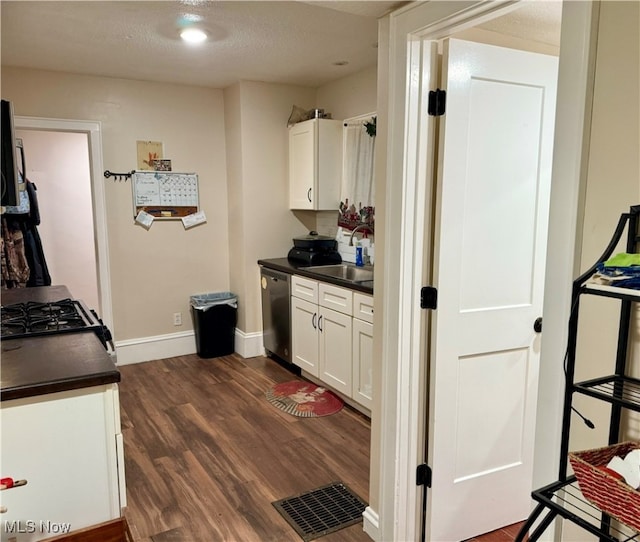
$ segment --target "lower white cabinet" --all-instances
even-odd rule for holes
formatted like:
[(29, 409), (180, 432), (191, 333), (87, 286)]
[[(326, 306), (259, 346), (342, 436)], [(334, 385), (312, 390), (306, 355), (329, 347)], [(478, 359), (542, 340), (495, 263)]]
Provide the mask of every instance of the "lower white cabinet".
[(329, 284), (294, 275), (292, 279), (291, 299), (293, 363), (331, 388), (347, 396), (366, 408), (371, 409), (372, 395), (373, 315), (373, 297)]
[(1, 458), (2, 476), (27, 481), (26, 485), (2, 491), (2, 506), (7, 509), (0, 517), (2, 524), (1, 541), (31, 542), (62, 534), (121, 517), (121, 510), (126, 504), (124, 477), (124, 461), (117, 384), (105, 385), (1, 402), (0, 419), (2, 429)]
[(319, 313), (318, 325), (319, 335), (319, 379), (338, 391), (351, 397), (352, 385), (352, 368), (351, 364), (352, 346), (352, 316), (321, 307)]
[(352, 328), (353, 328), (352, 373), (352, 398), (359, 403), (370, 410), (372, 407), (372, 367), (373, 345), (373, 324), (365, 321), (354, 318)]
[(318, 305), (314, 303), (292, 296), (291, 299), (291, 311), (292, 343), (293, 363), (315, 377), (319, 377), (319, 340), (317, 323), (318, 321)]
[[(351, 307), (352, 292), (348, 290), (300, 277), (294, 276), (292, 282), (291, 310), (292, 314), (292, 341), (293, 363), (336, 390), (348, 395), (351, 394), (352, 374), (351, 361), (352, 339), (352, 319), (350, 315), (322, 306), (307, 299), (319, 299), (322, 304), (323, 300), (335, 307)], [(305, 299), (296, 296), (301, 292)]]

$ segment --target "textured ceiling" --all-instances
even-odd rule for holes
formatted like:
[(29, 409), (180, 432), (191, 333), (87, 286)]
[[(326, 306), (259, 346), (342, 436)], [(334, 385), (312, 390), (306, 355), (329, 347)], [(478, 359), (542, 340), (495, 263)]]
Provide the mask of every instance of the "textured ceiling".
[[(176, 1), (56, 1), (2, 0), (0, 4), (1, 28), (1, 57), (3, 65), (143, 80), (173, 82), (220, 88), (224, 88), (242, 79), (317, 87), (376, 64), (377, 57), (377, 18), (406, 2), (368, 1), (323, 1), (317, 2), (256, 0), (252, 1), (184, 0)], [(179, 39), (178, 32), (193, 19), (201, 19), (197, 24), (208, 32), (211, 39), (201, 46), (189, 46)], [(522, 36), (523, 28), (532, 23), (524, 16), (516, 16), (520, 9), (509, 17), (520, 17), (516, 34)], [(512, 23), (489, 22), (499, 26), (491, 29), (502, 32)]]
[(522, 2), (522, 6), (518, 10), (511, 11), (508, 15), (483, 23), (480, 27), (488, 30), (522, 39), (535, 41), (559, 47), (560, 43), (560, 36), (562, 1), (539, 0)]
[[(370, 5), (367, 15), (357, 15), (308, 3), (284, 1), (224, 1), (206, 2), (187, 0), (183, 2), (167, 1), (73, 1), (69, 2), (49, 1), (40, 2), (3, 0), (1, 4), (2, 34), (2, 64), (7, 65), (155, 81), (169, 81), (223, 88), (241, 79), (304, 85), (315, 87), (375, 64), (377, 57), (377, 10), (385, 11), (390, 2), (363, 2)], [(189, 17), (202, 19), (199, 25), (209, 32), (211, 41), (199, 46), (190, 46), (179, 40), (178, 33)], [(346, 61), (348, 65), (336, 66), (332, 63)]]

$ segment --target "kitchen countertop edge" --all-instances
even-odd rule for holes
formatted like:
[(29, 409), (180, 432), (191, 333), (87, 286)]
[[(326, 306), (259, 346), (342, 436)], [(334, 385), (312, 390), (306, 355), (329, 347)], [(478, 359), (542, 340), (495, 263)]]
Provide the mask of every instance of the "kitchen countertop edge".
[(373, 281), (367, 281), (363, 283), (355, 283), (324, 275), (319, 274), (312, 271), (306, 266), (299, 266), (291, 262), (286, 258), (274, 258), (272, 259), (260, 259), (257, 263), (263, 267), (289, 274), (295, 274), (323, 282), (333, 284), (348, 289), (365, 293), (373, 296)]
[(113, 371), (95, 374), (96, 375), (84, 375), (80, 377), (65, 379), (57, 381), (36, 383), (29, 385), (3, 388), (0, 394), (0, 401), (3, 402), (19, 399), (35, 397), (73, 390), (89, 388), (114, 383), (119, 383), (121, 380), (121, 374), (116, 368)]

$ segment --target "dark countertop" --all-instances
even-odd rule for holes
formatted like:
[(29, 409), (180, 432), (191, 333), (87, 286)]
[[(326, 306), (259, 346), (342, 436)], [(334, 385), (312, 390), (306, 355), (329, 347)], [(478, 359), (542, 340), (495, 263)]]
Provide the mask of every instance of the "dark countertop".
[[(0, 369), (0, 400), (4, 401), (118, 382), (121, 380), (120, 373), (109, 355), (96, 335), (92, 332), (77, 332), (0, 341), (1, 348)], [(72, 297), (68, 289), (63, 286), (42, 287), (2, 290), (1, 297), (3, 305), (32, 301), (49, 302)]]
[(289, 274), (294, 274), (325, 282), (356, 291), (359, 291), (373, 296), (373, 281), (368, 281), (359, 283), (355, 283), (316, 273), (304, 266), (299, 266), (290, 262), (287, 258), (276, 258), (272, 259), (260, 259), (257, 263), (262, 266)]
[(67, 287), (62, 285), (56, 285), (50, 286), (27, 288), (23, 288), (5, 289), (1, 291), (0, 298), (3, 306), (17, 303), (23, 303), (31, 301), (44, 303), (56, 301), (73, 297)]

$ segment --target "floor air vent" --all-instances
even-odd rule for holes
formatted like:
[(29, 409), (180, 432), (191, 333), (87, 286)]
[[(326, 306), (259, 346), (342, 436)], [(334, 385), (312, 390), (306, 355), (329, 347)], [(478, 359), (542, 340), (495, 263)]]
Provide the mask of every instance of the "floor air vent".
[(341, 482), (335, 482), (330, 484), (293, 497), (286, 498), (272, 503), (273, 505), (303, 539), (307, 542), (362, 521), (362, 515), (367, 505)]

